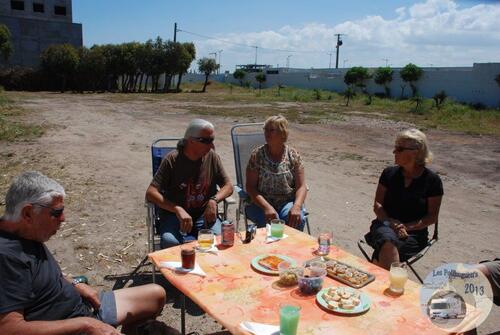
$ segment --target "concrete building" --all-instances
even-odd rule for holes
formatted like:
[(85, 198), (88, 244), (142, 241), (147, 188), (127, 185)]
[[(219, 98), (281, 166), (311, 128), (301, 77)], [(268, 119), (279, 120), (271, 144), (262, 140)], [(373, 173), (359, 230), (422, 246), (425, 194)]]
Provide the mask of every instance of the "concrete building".
[(4, 65), (16, 65), (34, 67), (39, 64), (39, 57), (42, 51), (46, 49), (49, 45), (68, 43), (78, 47), (82, 46), (82, 24), (72, 22), (72, 0), (0, 0), (0, 24), (5, 24), (11, 32), (14, 51), (7, 63), (0, 60)]

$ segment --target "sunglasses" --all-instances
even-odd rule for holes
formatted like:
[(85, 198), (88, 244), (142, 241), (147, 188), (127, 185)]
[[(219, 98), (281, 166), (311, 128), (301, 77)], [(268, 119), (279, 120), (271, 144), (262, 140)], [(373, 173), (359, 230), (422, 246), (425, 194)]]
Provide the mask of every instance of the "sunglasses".
[(40, 204), (36, 203), (32, 205), (34, 205), (45, 208), (51, 209), (50, 214), (52, 217), (56, 218), (60, 218), (64, 211), (64, 206), (61, 208), (55, 209), (49, 206), (47, 206)]
[(208, 145), (213, 143), (215, 139), (214, 137), (207, 137), (209, 138), (201, 137), (192, 137), (192, 139), (200, 143), (202, 143)]
[(398, 152), (402, 152), (408, 150), (417, 150), (417, 148), (411, 147), (395, 146), (394, 149), (394, 151)]
[(266, 132), (276, 132), (280, 130), (276, 128), (265, 128), (264, 126), (263, 130)]

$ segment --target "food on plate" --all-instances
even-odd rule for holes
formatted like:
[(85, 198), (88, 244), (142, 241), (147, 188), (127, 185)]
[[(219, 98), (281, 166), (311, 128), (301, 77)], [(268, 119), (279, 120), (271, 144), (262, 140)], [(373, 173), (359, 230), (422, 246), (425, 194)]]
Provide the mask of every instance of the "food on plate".
[(341, 264), (333, 260), (331, 260), (326, 263), (326, 267), (328, 274), (342, 279), (351, 283), (355, 285), (360, 285), (368, 281), (369, 277), (366, 273), (356, 269), (347, 265)]
[(258, 261), (258, 264), (268, 269), (275, 271), (277, 271), (279, 263), (283, 262), (284, 260), (281, 258), (277, 256), (273, 255), (270, 255), (263, 258)]
[(291, 286), (296, 285), (298, 281), (297, 268), (290, 268), (280, 273), (279, 285), (280, 284), (283, 286)]
[(360, 304), (360, 294), (358, 290), (348, 289), (341, 287), (336, 288), (332, 287), (325, 291), (322, 296), (328, 308), (334, 310), (340, 308), (348, 310), (352, 310), (353, 309)]

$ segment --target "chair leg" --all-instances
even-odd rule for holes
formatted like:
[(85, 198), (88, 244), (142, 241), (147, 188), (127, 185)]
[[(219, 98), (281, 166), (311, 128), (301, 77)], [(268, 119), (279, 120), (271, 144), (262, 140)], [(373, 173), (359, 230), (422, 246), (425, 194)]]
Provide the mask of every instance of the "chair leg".
[(305, 219), (306, 227), (309, 235), (311, 235), (311, 231), (308, 218), (306, 215)]
[(421, 284), (423, 284), (423, 280), (422, 279), (418, 274), (411, 264), (407, 263), (406, 263), (407, 265), (415, 275)]
[(363, 243), (360, 241), (357, 242), (358, 247), (367, 261), (372, 262), (371, 256), (370, 258), (367, 253), (364, 249), (361, 244)]
[(181, 291), (181, 297), (180, 295), (181, 303), (181, 334), (184, 335), (186, 334), (185, 323), (185, 309), (186, 311), (185, 302), (185, 296)]

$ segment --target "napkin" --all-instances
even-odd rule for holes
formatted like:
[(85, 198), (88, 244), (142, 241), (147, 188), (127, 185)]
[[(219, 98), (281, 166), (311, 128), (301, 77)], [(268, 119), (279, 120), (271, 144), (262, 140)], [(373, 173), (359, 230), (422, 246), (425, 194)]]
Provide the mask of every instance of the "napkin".
[(245, 322), (240, 323), (240, 327), (245, 330), (253, 334), (258, 335), (279, 335), (280, 333), (280, 327), (278, 326), (266, 324), (245, 321)]
[(160, 267), (163, 268), (168, 268), (173, 270), (177, 272), (195, 274), (193, 275), (198, 275), (202, 277), (206, 277), (206, 274), (200, 266), (195, 261), (195, 265), (194, 269), (184, 269), (181, 262), (172, 262), (162, 261), (164, 262), (160, 262)]
[(270, 243), (275, 242), (288, 237), (288, 235), (287, 234), (283, 234), (283, 237), (280, 238), (274, 237), (271, 236), (271, 226), (270, 224), (266, 224), (266, 238), (265, 242), (268, 243)]
[(211, 248), (207, 249), (203, 249), (198, 246), (196, 246), (194, 247), (197, 252), (204, 253), (211, 253), (217, 255), (218, 253), (218, 249), (215, 244), (212, 244)]

